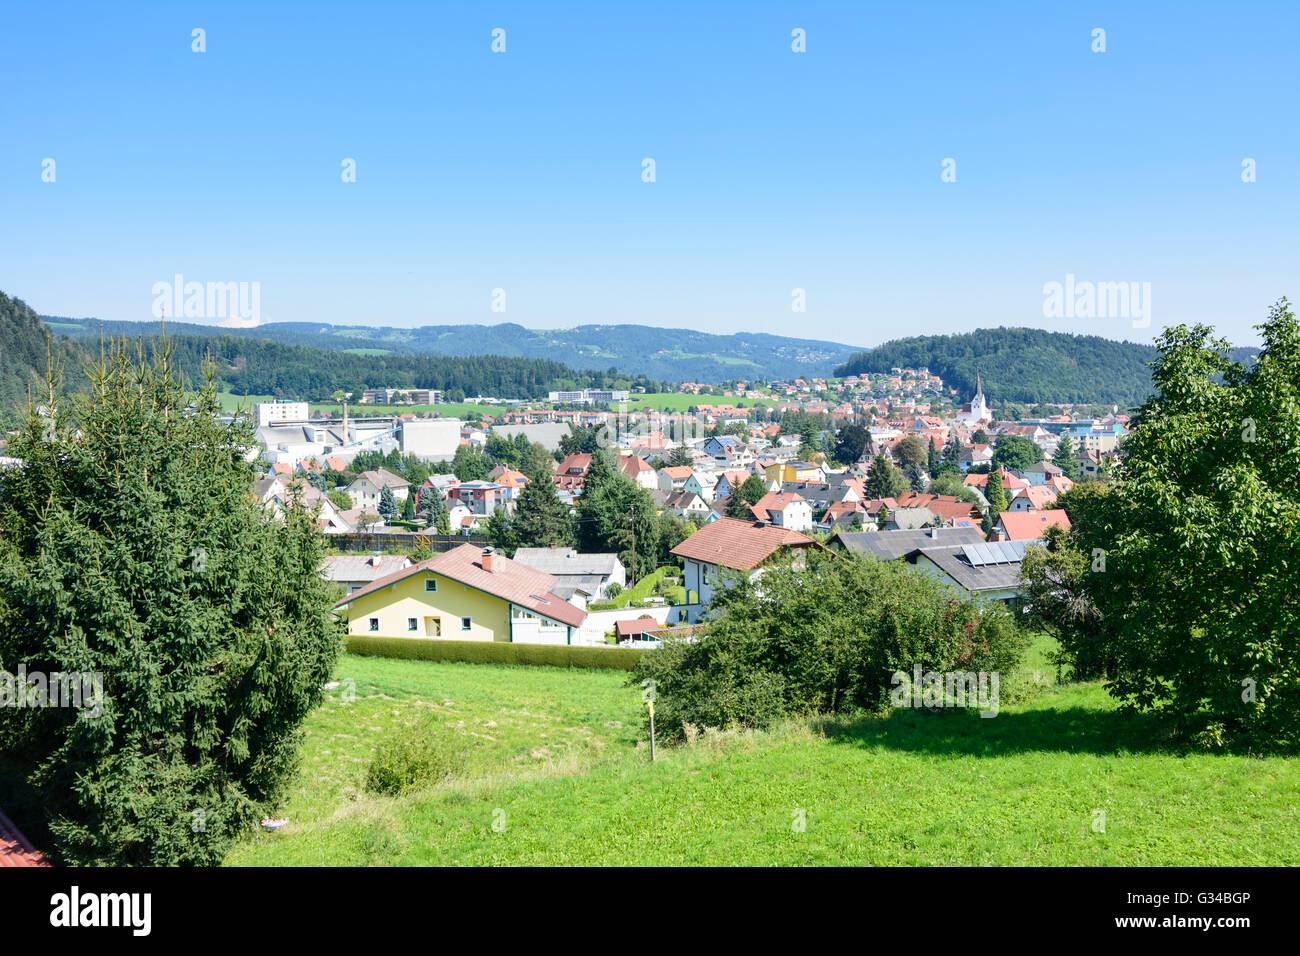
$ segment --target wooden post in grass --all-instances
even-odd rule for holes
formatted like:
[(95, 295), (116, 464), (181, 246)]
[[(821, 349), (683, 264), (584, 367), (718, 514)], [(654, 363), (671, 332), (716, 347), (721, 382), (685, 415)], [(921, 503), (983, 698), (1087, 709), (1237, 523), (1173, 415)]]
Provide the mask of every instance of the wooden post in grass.
[(656, 759), (655, 748), (654, 704), (653, 699), (646, 702), (649, 709), (651, 742), (650, 743), (650, 749), (652, 762)]

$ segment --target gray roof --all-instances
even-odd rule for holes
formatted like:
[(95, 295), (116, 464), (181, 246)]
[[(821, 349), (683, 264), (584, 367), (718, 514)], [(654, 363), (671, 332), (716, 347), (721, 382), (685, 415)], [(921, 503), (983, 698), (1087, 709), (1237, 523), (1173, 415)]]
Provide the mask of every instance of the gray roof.
[(554, 548), (519, 548), (515, 553), (513, 560), (540, 571), (564, 578), (567, 584), (580, 583), (572, 580), (573, 576), (603, 578), (612, 574), (621, 566), (617, 554), (580, 553), (568, 548), (558, 547)]
[(325, 557), (322, 564), (322, 573), (329, 580), (340, 582), (354, 582), (371, 581), (409, 566), (412, 562), (404, 555), (334, 555)]
[(557, 450), (561, 439), (572, 433), (569, 424), (562, 423), (544, 423), (517, 425), (495, 425), (491, 427), (491, 431), (507, 438), (512, 438), (521, 433), (525, 435), (529, 441), (542, 444), (548, 451), (553, 452)]
[(918, 556), (923, 555), (935, 564), (946, 574), (968, 591), (975, 592), (1011, 589), (1018, 589), (1024, 547), (1011, 549), (1014, 553), (998, 548), (997, 544), (1041, 544), (1040, 541), (1008, 542), (948, 547), (927, 547), (915, 549), (905, 556), (910, 563), (916, 563)]
[(577, 591), (581, 590), (591, 597), (600, 597), (603, 577), (599, 575), (564, 575), (558, 577), (559, 583), (551, 591), (565, 600), (570, 600)]
[(899, 507), (888, 512), (888, 521), (896, 526), (895, 530), (909, 530), (920, 529), (932, 524), (936, 517), (934, 513), (923, 507), (910, 508), (906, 507)]
[(848, 550), (873, 555), (888, 560), (900, 558), (917, 549), (981, 544), (985, 543), (985, 536), (978, 528), (963, 526), (952, 528), (935, 528), (865, 532), (840, 532), (834, 537)]

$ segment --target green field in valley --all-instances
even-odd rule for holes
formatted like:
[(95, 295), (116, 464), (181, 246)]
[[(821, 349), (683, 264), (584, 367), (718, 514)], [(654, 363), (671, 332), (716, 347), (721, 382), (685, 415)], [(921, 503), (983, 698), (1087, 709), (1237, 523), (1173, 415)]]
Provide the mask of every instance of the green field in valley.
[(633, 395), (627, 404), (629, 412), (641, 408), (653, 408), (665, 411), (686, 412), (691, 406), (724, 405), (733, 405), (746, 408), (761, 406), (773, 407), (782, 403), (772, 399), (742, 398), (707, 395), (698, 395), (674, 393), (649, 393), (642, 395)]
[[(965, 711), (898, 711), (887, 717), (845, 721), (795, 721), (768, 733), (704, 732), (689, 744), (660, 748), (657, 762), (649, 762), (638, 691), (624, 673), (343, 657), (336, 676), (355, 682), (356, 700), (346, 704), (336, 690), (309, 721), (302, 770), (283, 811), (291, 823), (280, 832), (256, 834), (230, 854), (230, 865), (591, 864), (1153, 865), (1298, 864), (1300, 860), (1300, 760), (1189, 752), (1166, 744), (1158, 723), (1117, 713), (1100, 684), (1054, 686), (1039, 644), (1022, 674), (1004, 682), (1000, 715), (987, 719)], [(402, 797), (371, 796), (361, 786), (375, 743), (428, 715), (463, 739), (468, 761), (458, 777)]]

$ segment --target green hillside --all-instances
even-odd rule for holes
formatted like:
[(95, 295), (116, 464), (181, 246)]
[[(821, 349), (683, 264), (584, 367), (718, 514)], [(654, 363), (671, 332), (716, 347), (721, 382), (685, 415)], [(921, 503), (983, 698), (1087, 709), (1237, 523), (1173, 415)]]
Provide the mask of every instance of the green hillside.
[[(977, 372), (991, 400), (1026, 403), (1055, 402), (1114, 404), (1127, 408), (1141, 403), (1151, 391), (1149, 364), (1156, 354), (1153, 346), (1090, 336), (1023, 328), (1000, 328), (961, 334), (918, 336), (889, 341), (870, 351), (858, 353), (836, 369), (837, 376), (888, 372), (893, 367), (926, 367), (967, 398), (975, 392)], [(1233, 359), (1241, 360), (1257, 350), (1237, 349)]]
[(45, 382), (49, 356), (62, 365), (65, 387), (74, 390), (82, 390), (88, 385), (83, 366), (84, 355), (81, 349), (69, 339), (46, 328), (39, 316), (24, 302), (0, 292), (0, 417), (25, 406), (29, 388), (34, 396), (39, 394)]
[[(714, 383), (738, 378), (773, 379), (829, 375), (835, 365), (848, 359), (855, 350), (850, 345), (756, 333), (718, 334), (690, 329), (668, 329), (628, 324), (586, 325), (568, 329), (532, 330), (517, 324), (424, 326), (415, 328), (328, 325), (321, 323), (272, 323), (245, 330), (169, 321), (168, 330), (177, 335), (230, 336), (336, 351), (371, 354), (468, 356), (484, 354), (543, 360), (578, 369), (614, 369), (624, 375), (674, 382), (691, 381)], [(45, 317), (71, 334), (97, 337), (102, 329), (106, 334), (136, 336), (153, 332), (153, 323), (110, 322), (88, 319)]]

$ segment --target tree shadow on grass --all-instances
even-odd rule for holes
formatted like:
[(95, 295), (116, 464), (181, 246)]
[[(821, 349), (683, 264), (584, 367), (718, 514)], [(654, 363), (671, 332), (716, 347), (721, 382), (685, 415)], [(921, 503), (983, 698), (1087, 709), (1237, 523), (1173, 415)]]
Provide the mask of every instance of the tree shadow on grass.
[(1184, 756), (1190, 749), (1175, 738), (1172, 723), (1155, 717), (1077, 706), (1000, 713), (984, 719), (974, 709), (898, 709), (883, 717), (850, 719), (826, 718), (820, 721), (820, 730), (833, 742), (863, 747), (880, 747), (907, 752), (959, 756), (993, 756), (1038, 752), (1052, 752), (1109, 755), (1124, 753), (1160, 753)]

